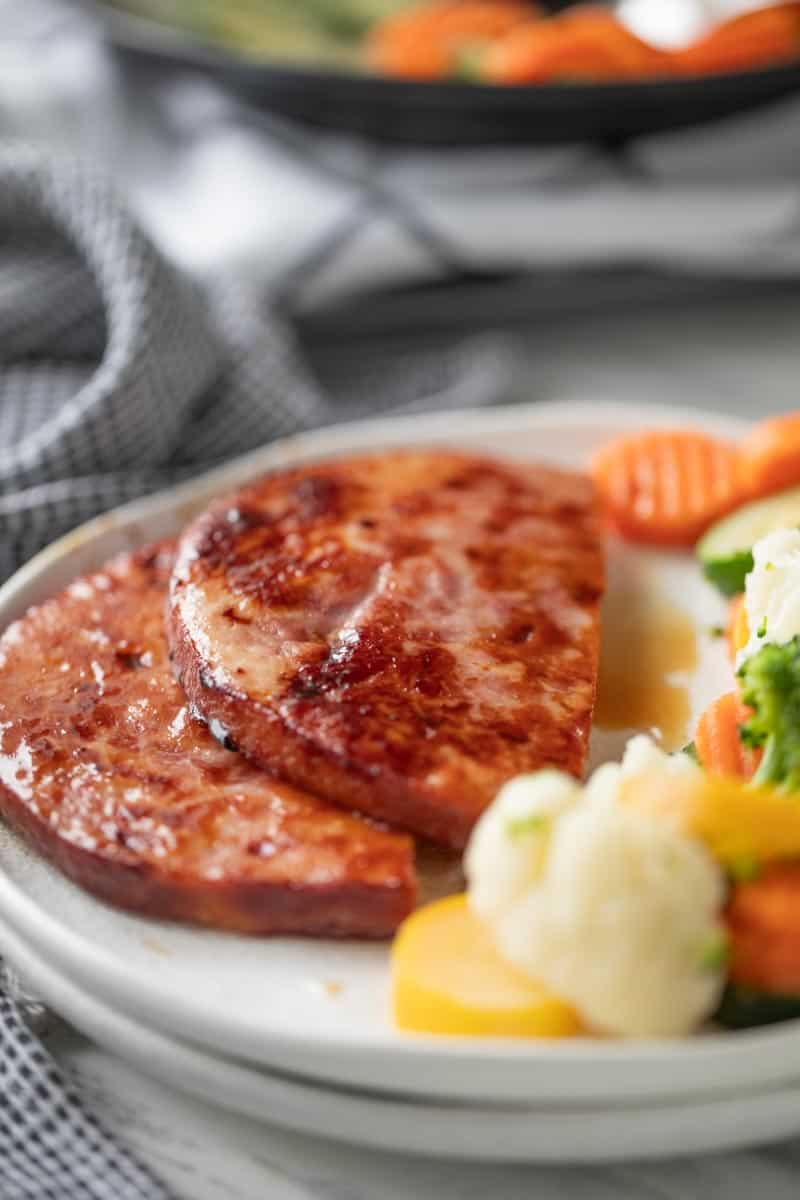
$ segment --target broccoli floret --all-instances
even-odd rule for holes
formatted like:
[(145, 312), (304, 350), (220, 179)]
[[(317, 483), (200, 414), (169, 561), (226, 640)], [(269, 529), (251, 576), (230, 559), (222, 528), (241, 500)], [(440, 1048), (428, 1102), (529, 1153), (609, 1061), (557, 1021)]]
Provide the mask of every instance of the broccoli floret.
[(792, 791), (800, 791), (800, 636), (783, 645), (767, 644), (744, 662), (738, 673), (742, 683), (742, 700), (755, 711), (751, 718), (740, 729), (742, 741), (749, 746), (764, 749), (763, 758), (753, 779), (754, 784), (779, 784)]

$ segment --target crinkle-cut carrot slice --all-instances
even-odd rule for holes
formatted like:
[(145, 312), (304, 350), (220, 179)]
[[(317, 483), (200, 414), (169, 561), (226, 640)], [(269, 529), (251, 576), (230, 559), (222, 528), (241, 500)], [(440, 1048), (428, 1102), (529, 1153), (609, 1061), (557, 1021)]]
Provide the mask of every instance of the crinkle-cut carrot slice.
[(698, 431), (677, 429), (648, 431), (616, 438), (593, 456), (591, 472), (609, 517), (623, 535), (633, 541), (664, 545), (692, 545), (712, 522), (736, 506), (742, 499), (738, 449), (732, 444)]
[(768, 495), (800, 483), (800, 413), (792, 413), (770, 418), (759, 423), (744, 437), (740, 448), (742, 483), (752, 497)]

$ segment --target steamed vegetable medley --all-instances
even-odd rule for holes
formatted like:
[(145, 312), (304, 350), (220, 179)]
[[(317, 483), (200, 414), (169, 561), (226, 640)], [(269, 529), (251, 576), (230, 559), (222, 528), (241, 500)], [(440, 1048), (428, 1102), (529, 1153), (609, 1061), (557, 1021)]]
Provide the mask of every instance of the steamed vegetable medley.
[(584, 785), (553, 769), (510, 780), (478, 823), (465, 856), (467, 892), (421, 909), (404, 924), (393, 948), (393, 1006), (397, 1025), (409, 1030), (467, 1035), (572, 1036), (590, 1034), (642, 1037), (687, 1035), (711, 1021), (730, 1027), (758, 1025), (800, 1016), (800, 413), (760, 424), (738, 445), (690, 430), (656, 430), (616, 440), (595, 456), (591, 469), (610, 523), (624, 538), (653, 545), (692, 546), (708, 579), (731, 599), (727, 633), (734, 686), (703, 712), (688, 750), (670, 757), (644, 735), (631, 740), (621, 763), (602, 766)]

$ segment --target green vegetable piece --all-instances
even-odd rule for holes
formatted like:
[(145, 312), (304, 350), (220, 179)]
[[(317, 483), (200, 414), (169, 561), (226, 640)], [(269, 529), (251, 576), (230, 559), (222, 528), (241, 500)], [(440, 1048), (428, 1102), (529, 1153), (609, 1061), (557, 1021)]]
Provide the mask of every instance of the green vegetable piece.
[(697, 765), (700, 765), (700, 761), (694, 741), (685, 746), (682, 750), (678, 752), (684, 755)]
[(719, 639), (725, 636), (725, 627), (722, 625), (712, 625), (709, 629), (709, 634), (712, 638)]
[(765, 615), (762, 619), (756, 632), (756, 636), (760, 639), (765, 638), (767, 631), (767, 619)]
[(745, 661), (738, 673), (742, 688), (742, 701), (754, 710), (753, 714), (740, 728), (740, 735), (744, 744), (755, 748), (762, 747), (764, 752), (762, 760), (753, 778), (754, 784), (769, 784), (781, 786), (790, 791), (800, 791), (800, 636), (783, 645), (767, 644)]
[(540, 832), (548, 826), (549, 818), (542, 814), (531, 814), (525, 817), (509, 818), (505, 823), (505, 830), (509, 837), (513, 839), (529, 833)]
[(703, 563), (703, 572), (706, 578), (726, 597), (733, 597), (744, 590), (746, 576), (753, 570), (753, 557), (750, 551), (733, 554), (729, 559)]
[(730, 950), (728, 938), (724, 931), (720, 931), (711, 937), (701, 951), (699, 965), (705, 970), (722, 970), (727, 963)]
[(761, 865), (758, 860), (751, 856), (747, 856), (739, 859), (729, 867), (729, 873), (731, 877), (735, 882), (742, 883), (752, 882), (761, 874)]
[(739, 1029), (781, 1022), (792, 1019), (800, 1018), (800, 996), (790, 996), (760, 992), (729, 983), (723, 994), (716, 1018), (719, 1023), (729, 1028)]
[(800, 488), (794, 487), (778, 494), (746, 504), (711, 527), (697, 545), (696, 551), (706, 577), (727, 597), (743, 591), (745, 578), (753, 567), (752, 548), (762, 537), (778, 529), (800, 527)]
[(451, 77), (464, 82), (483, 82), (483, 66), (486, 49), (485, 45), (479, 42), (464, 43), (456, 50)]

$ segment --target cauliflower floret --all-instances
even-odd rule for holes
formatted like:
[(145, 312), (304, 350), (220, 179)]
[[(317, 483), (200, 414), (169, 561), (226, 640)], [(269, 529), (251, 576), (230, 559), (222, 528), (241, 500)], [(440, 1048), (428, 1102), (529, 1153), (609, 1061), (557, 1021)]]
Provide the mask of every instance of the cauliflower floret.
[(490, 921), (505, 912), (523, 897), (531, 882), (538, 879), (545, 861), (552, 822), (581, 798), (582, 789), (574, 779), (556, 770), (543, 770), (535, 774), (524, 775), (513, 779), (502, 788), (491, 807), (484, 813), (474, 829), (465, 857), (464, 866), (470, 885), (470, 902), (473, 909), (483, 920)]
[(683, 774), (699, 771), (698, 767), (686, 753), (669, 754), (656, 745), (652, 739), (645, 735), (638, 735), (628, 741), (621, 764), (623, 777), (628, 777), (646, 774), (651, 771), (663, 771), (670, 774)]
[[(577, 1008), (587, 1025), (599, 1031), (635, 1037), (686, 1034), (716, 1007), (723, 981), (721, 954), (725, 937), (719, 915), (726, 891), (722, 872), (701, 845), (665, 821), (617, 802), (624, 768), (610, 764), (596, 772), (584, 792), (569, 778), (550, 772), (513, 781), (482, 818), (465, 859), (471, 905), (492, 931), (496, 944), (507, 959)], [(529, 830), (509, 823), (507, 795), (512, 795), (519, 810), (547, 819)], [(633, 762), (640, 756), (652, 772), (653, 757), (641, 746), (633, 749)], [(532, 790), (527, 810), (523, 794)]]
[(766, 642), (783, 645), (800, 634), (800, 604), (797, 599), (800, 592), (800, 531), (787, 529), (776, 531), (760, 539), (753, 548), (754, 567), (745, 580), (745, 608), (750, 638), (737, 657), (737, 667), (762, 648)]

